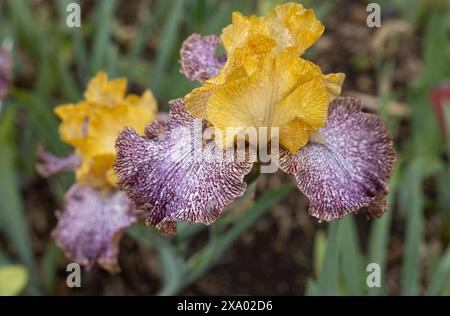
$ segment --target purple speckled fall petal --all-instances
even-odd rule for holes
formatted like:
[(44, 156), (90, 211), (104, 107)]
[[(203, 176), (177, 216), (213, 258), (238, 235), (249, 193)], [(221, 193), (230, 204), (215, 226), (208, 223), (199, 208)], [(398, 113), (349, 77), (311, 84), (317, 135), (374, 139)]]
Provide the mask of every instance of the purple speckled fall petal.
[(11, 55), (3, 49), (0, 46), (0, 101), (4, 99), (7, 95), (9, 90), (10, 85), (12, 81), (12, 64)]
[(217, 48), (220, 44), (220, 39), (214, 35), (202, 36), (198, 34), (193, 34), (183, 42), (180, 52), (181, 73), (182, 73), (190, 80), (197, 80), (202, 82), (216, 76), (226, 61), (226, 56), (216, 57), (216, 52)]
[(137, 214), (134, 208), (124, 192), (115, 190), (107, 191), (100, 191), (89, 186), (78, 185), (74, 185), (66, 194), (64, 202), (64, 211), (61, 213), (57, 213), (59, 223), (51, 235), (64, 250), (66, 255), (69, 259), (82, 265), (91, 270), (97, 264), (112, 273), (118, 272), (120, 269), (117, 264), (118, 246), (121, 237), (125, 229), (134, 223), (137, 219)]
[(200, 222), (208, 225), (216, 220), (226, 206), (243, 194), (246, 188), (246, 184), (243, 180), (252, 168), (254, 156), (248, 153), (239, 154), (235, 153), (223, 159), (218, 158), (230, 153), (216, 147), (213, 141), (205, 144), (200, 141), (200, 147), (194, 133), (199, 130), (203, 131), (206, 122), (195, 120), (185, 109), (181, 98), (170, 102), (171, 110), (169, 120), (163, 123), (157, 122), (151, 125), (146, 131), (146, 137), (140, 137), (132, 128), (125, 128), (120, 132), (116, 141), (117, 157), (114, 168), (119, 181), (119, 186), (126, 192), (137, 208), (145, 211), (147, 224), (155, 226), (163, 232), (169, 234), (176, 234), (176, 221)]
[(74, 152), (64, 157), (58, 157), (54, 155), (49, 152), (42, 146), (38, 146), (36, 152), (37, 160), (36, 169), (39, 174), (44, 177), (49, 177), (56, 174), (63, 172), (72, 171), (76, 170), (80, 165), (82, 161), (80, 157)]
[(282, 149), (280, 157), (280, 168), (286, 172), (294, 174), (299, 188), (310, 200), (309, 214), (326, 221), (342, 217), (351, 212), (355, 212), (364, 207), (369, 207), (370, 214), (381, 215), (387, 206), (384, 198), (388, 188), (387, 181), (395, 164), (396, 156), (391, 139), (387, 133), (386, 127), (382, 119), (374, 115), (362, 112), (362, 106), (359, 99), (348, 97), (341, 97), (333, 100), (329, 107), (326, 127), (318, 131), (307, 145), (302, 147), (295, 156)]

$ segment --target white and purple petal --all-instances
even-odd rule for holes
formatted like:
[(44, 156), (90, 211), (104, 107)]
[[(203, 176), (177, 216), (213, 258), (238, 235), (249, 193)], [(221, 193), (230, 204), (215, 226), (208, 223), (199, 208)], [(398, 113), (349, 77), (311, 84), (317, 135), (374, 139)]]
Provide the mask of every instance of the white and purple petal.
[(215, 147), (214, 141), (204, 142), (198, 138), (206, 126), (204, 121), (195, 120), (185, 109), (181, 98), (170, 102), (171, 110), (169, 120), (161, 124), (157, 122), (146, 129), (146, 137), (140, 137), (132, 128), (125, 128), (120, 132), (116, 141), (117, 157), (114, 169), (119, 180), (119, 186), (126, 192), (137, 208), (145, 211), (147, 224), (152, 225), (168, 234), (176, 234), (176, 221), (200, 222), (208, 225), (215, 221), (226, 207), (237, 198), (243, 194), (246, 189), (244, 178), (251, 170), (254, 156), (248, 153), (239, 153)]
[(216, 76), (225, 63), (226, 59), (225, 55), (218, 57), (216, 55), (216, 51), (220, 43), (220, 39), (214, 35), (202, 36), (198, 34), (193, 34), (183, 42), (180, 52), (181, 73), (183, 73), (188, 79), (193, 81), (196, 80), (202, 82)]
[(372, 214), (381, 215), (387, 206), (384, 198), (388, 189), (387, 181), (395, 164), (396, 156), (391, 139), (387, 133), (386, 127), (382, 119), (374, 115), (362, 112), (362, 105), (359, 99), (347, 97), (341, 97), (333, 100), (329, 107), (326, 127), (318, 131), (311, 140), (294, 155), (285, 150), (281, 150), (280, 159), (280, 168), (286, 172), (294, 174), (299, 188), (310, 200), (309, 214), (322, 220), (329, 221), (357, 211), (361, 208), (368, 207)]
[(71, 260), (84, 266), (89, 270), (98, 265), (112, 273), (120, 271), (117, 262), (119, 241), (124, 231), (137, 220), (137, 213), (125, 193), (117, 190), (106, 190), (102, 191), (86, 185), (74, 185), (66, 194), (64, 201), (64, 212), (57, 213), (58, 223), (52, 235), (60, 247), (64, 249), (66, 256)]
[(81, 164), (81, 158), (74, 152), (66, 156), (62, 157), (58, 157), (46, 150), (43, 146), (39, 145), (36, 151), (37, 160), (36, 169), (39, 174), (44, 177), (49, 177), (56, 174), (63, 172), (71, 171), (75, 171)]

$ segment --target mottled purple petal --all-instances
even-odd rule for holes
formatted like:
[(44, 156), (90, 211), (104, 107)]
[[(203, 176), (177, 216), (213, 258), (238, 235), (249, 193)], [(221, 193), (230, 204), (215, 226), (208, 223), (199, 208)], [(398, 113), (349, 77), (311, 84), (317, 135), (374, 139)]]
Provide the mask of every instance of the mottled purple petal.
[(220, 44), (220, 39), (214, 35), (204, 36), (197, 34), (193, 34), (184, 41), (180, 51), (181, 72), (190, 80), (197, 80), (202, 82), (216, 76), (226, 61), (226, 56), (216, 57), (216, 52), (217, 48)]
[(11, 55), (3, 49), (0, 46), (0, 101), (4, 99), (7, 95), (9, 90), (10, 85), (12, 81), (12, 64)]
[(68, 258), (84, 266), (88, 269), (92, 269), (96, 264), (113, 273), (120, 270), (117, 263), (119, 241), (125, 229), (134, 223), (137, 219), (137, 215), (135, 210), (125, 193), (117, 190), (111, 191), (101, 191), (89, 186), (75, 185), (66, 193), (64, 204), (64, 211), (58, 214), (58, 223), (52, 235), (60, 246), (63, 248)]
[(54, 155), (49, 152), (42, 146), (38, 146), (36, 153), (37, 159), (36, 169), (39, 174), (44, 177), (48, 177), (62, 172), (73, 171), (79, 167), (81, 163), (81, 158), (74, 152), (66, 156), (62, 157), (58, 157)]
[(283, 150), (280, 157), (280, 166), (285, 172), (294, 173), (299, 189), (307, 195), (310, 201), (309, 213), (319, 219), (328, 221), (337, 218), (341, 218), (348, 213), (357, 211), (363, 207), (369, 207), (372, 214), (380, 216), (388, 204), (384, 199), (388, 188), (387, 181), (393, 168), (396, 158), (391, 139), (387, 133), (386, 127), (382, 119), (374, 115), (363, 113), (360, 99), (347, 97), (337, 98), (330, 104), (326, 126), (318, 132), (308, 144), (300, 149), (295, 156)]
[(119, 186), (126, 192), (137, 208), (145, 211), (147, 218), (147, 224), (155, 226), (162, 231), (169, 234), (176, 234), (176, 221), (200, 222), (205, 224), (209, 224), (216, 220), (226, 206), (243, 194), (246, 188), (246, 184), (243, 180), (245, 175), (249, 173), (252, 167), (254, 156), (247, 153), (239, 154), (235, 153), (222, 160), (217, 158), (230, 153), (216, 147), (213, 141), (196, 147), (197, 140), (194, 136), (195, 129), (204, 130), (205, 122), (194, 120), (192, 116), (186, 112), (181, 98), (171, 102), (171, 111), (169, 120), (163, 124), (157, 123), (146, 130), (147, 137), (140, 137), (132, 128), (125, 128), (120, 132), (116, 142), (117, 156), (114, 168), (119, 181)]

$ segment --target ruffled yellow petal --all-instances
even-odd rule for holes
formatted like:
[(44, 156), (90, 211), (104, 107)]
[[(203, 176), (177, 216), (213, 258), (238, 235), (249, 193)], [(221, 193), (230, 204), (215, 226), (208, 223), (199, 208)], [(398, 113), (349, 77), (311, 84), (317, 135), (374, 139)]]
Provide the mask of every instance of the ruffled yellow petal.
[(275, 111), (274, 120), (280, 128), (280, 144), (292, 153), (296, 153), (298, 149), (305, 145), (310, 137), (317, 129), (325, 127), (325, 125), (329, 103), (327, 92), (321, 75), (314, 78), (299, 86), (276, 106), (280, 110)]
[(110, 173), (112, 169), (113, 164), (115, 160), (115, 153), (110, 153), (112, 154), (107, 154), (90, 157), (83, 157), (83, 162), (81, 166), (77, 169), (76, 174), (76, 178), (77, 182), (82, 183), (86, 183), (94, 187), (106, 187), (111, 185), (110, 180)]
[(157, 103), (156, 99), (153, 94), (150, 90), (146, 90), (143, 94), (144, 95), (140, 96), (133, 94), (129, 94), (126, 99), (126, 103), (130, 104), (131, 105), (148, 107), (151, 111), (156, 112), (157, 108)]
[(89, 134), (84, 148), (82, 148), (83, 153), (91, 156), (115, 153), (115, 143), (119, 130), (126, 126), (132, 126), (137, 132), (142, 134), (147, 124), (155, 119), (155, 111), (153, 106), (145, 100), (141, 100), (134, 105), (123, 103), (111, 108), (104, 107), (100, 108), (91, 116), (91, 120), (89, 126)]
[(127, 84), (127, 79), (123, 78), (119, 79), (109, 80), (107, 74), (103, 72), (99, 72), (88, 84), (88, 86), (84, 96), (87, 101), (98, 105), (113, 106), (123, 101), (125, 95)]
[(206, 119), (206, 105), (208, 100), (216, 86), (212, 83), (207, 81), (200, 87), (193, 90), (187, 95), (184, 98), (185, 107), (189, 113), (193, 116), (197, 118)]
[(77, 104), (71, 104), (61, 105), (55, 108), (54, 111), (55, 113), (61, 121), (59, 128), (60, 138), (65, 142), (75, 147), (79, 146), (84, 140), (87, 135), (87, 127), (89, 122), (89, 118), (90, 104), (86, 102), (81, 102)]
[(192, 90), (189, 94), (184, 97), (184, 103), (188, 112), (196, 118), (207, 119), (206, 106), (210, 96), (217, 88), (229, 81), (237, 80), (247, 75), (247, 72), (240, 60), (250, 56), (246, 52), (242, 52), (237, 58), (228, 58), (226, 65), (222, 69), (217, 76), (210, 80), (205, 81), (202, 86)]
[[(329, 101), (325, 84), (320, 68), (310, 62), (299, 58), (295, 55), (287, 53), (261, 55), (258, 70), (252, 66), (246, 67), (246, 60), (242, 61), (244, 67), (253, 71), (250, 75), (228, 82), (214, 89), (207, 102), (207, 118), (210, 123), (221, 130), (225, 138), (225, 142), (229, 144), (230, 132), (227, 136), (227, 128), (244, 129), (250, 127), (265, 127), (270, 128), (274, 127), (280, 129), (280, 143), (293, 153), (306, 143), (311, 132), (324, 126)], [(294, 126), (299, 126), (300, 120), (308, 133), (297, 133), (292, 126), (287, 127), (293, 120), (297, 120)], [(250, 63), (254, 62), (253, 58)]]
[(247, 39), (247, 33), (250, 28), (250, 23), (247, 17), (243, 16), (241, 12), (232, 12), (232, 23), (224, 28), (223, 28), (221, 36), (221, 40), (225, 50), (228, 56), (232, 55), (235, 48), (243, 45)]
[[(208, 99), (220, 86), (227, 82), (248, 76), (259, 69), (264, 55), (271, 53), (275, 54), (285, 52), (299, 55), (318, 40), (324, 31), (324, 27), (316, 17), (312, 9), (305, 9), (302, 5), (294, 3), (288, 3), (275, 7), (264, 17), (252, 16), (247, 17), (238, 12), (234, 12), (232, 16), (232, 23), (222, 30), (221, 39), (227, 53), (228, 61), (216, 77), (205, 82), (203, 86), (194, 90), (184, 98), (186, 108), (194, 117), (207, 119), (206, 111)], [(337, 78), (330, 78), (330, 93), (336, 93), (338, 86)]]
[(300, 55), (318, 40), (324, 31), (324, 27), (316, 17), (313, 10), (304, 8), (301, 4), (293, 3), (287, 3), (275, 7), (265, 16), (261, 17), (253, 16), (247, 17), (238, 12), (234, 12), (232, 16), (232, 24), (224, 28), (220, 36), (228, 56), (232, 55), (235, 49), (246, 47), (255, 54), (261, 54), (269, 52), (276, 53), (286, 51)]
[(273, 52), (285, 51), (286, 49), (293, 53), (301, 55), (308, 48), (316, 42), (320, 38), (323, 33), (325, 28), (316, 17), (314, 11), (311, 9), (305, 9), (301, 4), (293, 3), (285, 3), (287, 4), (280, 5), (271, 10), (264, 19), (268, 26), (271, 32), (271, 37), (275, 38), (277, 44)]
[(82, 164), (76, 173), (77, 181), (88, 183), (92, 186), (116, 186), (116, 179), (112, 167), (115, 157), (115, 141), (120, 129), (126, 126), (130, 126), (140, 133), (144, 132), (145, 126), (156, 118), (157, 102), (152, 93), (148, 90), (141, 96), (130, 94), (125, 99), (126, 79), (108, 80), (106, 73), (100, 72), (91, 80), (85, 93), (86, 101), (82, 101), (76, 104), (61, 105), (55, 109), (56, 115), (61, 119), (60, 130), (61, 139), (75, 147), (77, 153), (82, 159)]
[(270, 36), (270, 31), (267, 24), (263, 20), (262, 18), (255, 16), (246, 17), (239, 12), (233, 12), (232, 17), (232, 24), (229, 25), (222, 30), (221, 39), (226, 52), (228, 56), (232, 55), (235, 49), (245, 47), (251, 48), (256, 53), (266, 53), (271, 51), (276, 45), (276, 40)]
[(300, 148), (307, 144), (308, 140), (316, 129), (314, 128), (303, 120), (299, 118), (295, 118), (295, 119), (280, 128), (279, 133), (280, 142), (283, 147), (287, 149), (292, 153), (295, 153), (297, 148)]
[(340, 95), (342, 88), (343, 83), (345, 79), (345, 74), (341, 73), (329, 73), (331, 74), (324, 75), (324, 79), (326, 87), (327, 87), (328, 97), (330, 101), (336, 97)]

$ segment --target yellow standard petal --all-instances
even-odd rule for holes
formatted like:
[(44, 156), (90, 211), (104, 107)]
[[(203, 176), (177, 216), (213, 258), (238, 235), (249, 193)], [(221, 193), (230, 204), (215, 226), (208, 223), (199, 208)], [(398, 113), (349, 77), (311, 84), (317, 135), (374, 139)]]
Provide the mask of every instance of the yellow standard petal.
[(116, 106), (112, 108), (99, 107), (91, 117), (89, 128), (89, 132), (86, 143), (86, 147), (82, 148), (83, 152), (91, 156), (104, 154), (115, 153), (115, 140), (120, 129), (126, 126), (131, 126), (139, 133), (143, 133), (145, 126), (155, 118), (155, 111), (153, 107), (145, 104), (142, 100), (141, 102), (136, 105), (132, 105), (125, 103)]
[(61, 121), (59, 128), (60, 138), (65, 142), (75, 147), (79, 146), (83, 142), (87, 135), (87, 127), (89, 122), (90, 104), (83, 101), (76, 104), (71, 104), (61, 105), (55, 108), (54, 111), (55, 113)]
[[(206, 119), (206, 105), (212, 93), (226, 82), (238, 79), (250, 74), (259, 68), (261, 54), (287, 52), (299, 55), (318, 40), (324, 31), (324, 27), (316, 17), (313, 10), (304, 8), (301, 4), (293, 3), (287, 3), (278, 6), (271, 10), (267, 15), (262, 17), (254, 16), (245, 16), (239, 12), (234, 12), (232, 16), (232, 23), (222, 30), (221, 39), (228, 58), (226, 63), (217, 76), (207, 81), (199, 88), (195, 89), (184, 98), (186, 108), (194, 117)], [(337, 92), (337, 78), (330, 78), (330, 94)], [(246, 60), (245, 69), (241, 61)]]
[[(237, 130), (241, 130), (251, 127), (258, 128), (263, 127), (279, 129), (281, 145), (294, 153), (307, 142), (310, 135), (316, 130), (325, 126), (326, 116), (329, 102), (327, 88), (322, 74), (319, 67), (290, 53), (268, 54), (260, 56), (258, 69), (252, 66), (247, 67), (247, 60), (241, 60), (244, 68), (250, 69), (252, 73), (240, 79), (229, 81), (214, 90), (207, 102), (207, 118), (211, 124), (220, 129), (225, 137), (225, 142), (229, 145), (231, 135), (226, 135), (226, 129), (231, 127)], [(251, 65), (255, 60), (250, 60)]]
[(222, 30), (221, 39), (226, 52), (228, 56), (232, 55), (235, 49), (245, 47), (251, 48), (254, 53), (266, 53), (271, 51), (276, 45), (276, 39), (272, 38), (268, 26), (261, 17), (255, 16), (246, 17), (239, 12), (233, 12), (232, 17), (232, 24), (229, 25)]
[(241, 59), (250, 58), (251, 54), (245, 51), (240, 51), (236, 58), (229, 58), (226, 64), (222, 69), (217, 76), (204, 82), (202, 86), (192, 90), (189, 94), (184, 97), (184, 103), (188, 112), (196, 118), (207, 119), (206, 106), (210, 96), (217, 88), (229, 81), (240, 79), (247, 75), (247, 72), (241, 63)]
[(326, 87), (327, 87), (328, 97), (330, 101), (336, 97), (340, 95), (342, 88), (343, 83), (345, 79), (345, 74), (341, 73), (333, 73), (325, 75), (324, 74), (324, 79)]
[(266, 15), (262, 17), (253, 16), (247, 17), (238, 12), (234, 12), (232, 16), (232, 24), (224, 28), (221, 35), (222, 41), (228, 56), (232, 55), (236, 48), (248, 48), (255, 54), (266, 53), (271, 51), (274, 53), (288, 51), (300, 55), (318, 40), (324, 31), (324, 27), (316, 17), (313, 10), (304, 8), (301, 4), (293, 3), (286, 3), (275, 7)]
[(271, 33), (271, 37), (275, 38), (277, 44), (273, 52), (288, 50), (293, 53), (301, 55), (308, 48), (316, 42), (320, 38), (323, 33), (325, 28), (316, 17), (314, 11), (311, 9), (305, 9), (301, 4), (293, 3), (288, 3), (277, 6), (268, 13), (264, 19)]
[(61, 119), (60, 130), (61, 139), (74, 147), (77, 153), (82, 159), (82, 163), (76, 173), (77, 181), (84, 182), (96, 187), (109, 186), (115, 186), (116, 180), (112, 167), (115, 159), (115, 141), (120, 129), (126, 126), (130, 126), (140, 133), (143, 133), (146, 125), (155, 119), (157, 108), (156, 99), (148, 89), (142, 96), (132, 94), (125, 97), (126, 79), (108, 80), (106, 73), (100, 72), (89, 83), (85, 95), (86, 100), (75, 104), (62, 105), (55, 108), (56, 115)]
[(83, 161), (81, 166), (77, 169), (76, 174), (76, 179), (78, 183), (85, 183), (90, 185), (90, 186), (98, 188), (111, 186), (115, 186), (115, 182), (111, 183), (111, 179), (112, 166), (115, 160), (115, 153), (108, 154), (92, 156), (83, 156)]
[(112, 80), (108, 80), (107, 74), (103, 72), (99, 72), (94, 78), (90, 80), (86, 91), (84, 95), (85, 99), (89, 102), (99, 105), (113, 106), (123, 101), (125, 95), (127, 84), (127, 79), (123, 78), (116, 79)]
[(131, 105), (147, 107), (150, 111), (156, 112), (157, 108), (157, 103), (156, 99), (153, 94), (150, 90), (146, 90), (143, 94), (144, 95), (140, 96), (133, 94), (129, 94), (126, 99), (126, 103), (130, 104)]

